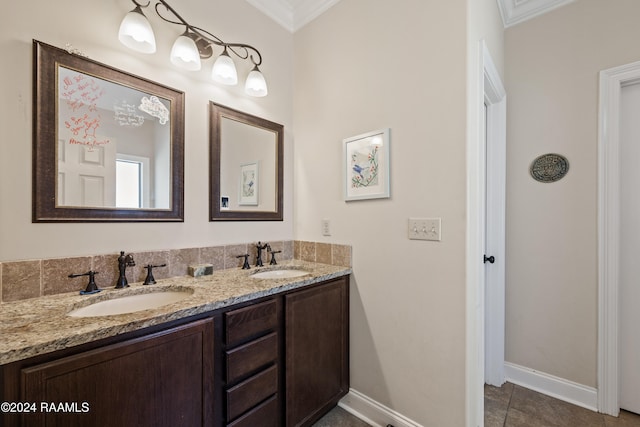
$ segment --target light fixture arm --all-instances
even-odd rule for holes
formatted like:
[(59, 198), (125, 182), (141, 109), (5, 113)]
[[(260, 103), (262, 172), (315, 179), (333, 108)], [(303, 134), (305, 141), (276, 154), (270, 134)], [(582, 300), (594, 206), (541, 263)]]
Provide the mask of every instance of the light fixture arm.
[(136, 9), (140, 9), (148, 7), (150, 4), (151, 0), (150, 0), (145, 4), (143, 4), (135, 0), (130, 0), (136, 5)]
[[(255, 48), (247, 44), (239, 43), (227, 43), (211, 33), (199, 27), (194, 26), (190, 24), (183, 18), (164, 0), (157, 0), (155, 7), (156, 14), (166, 22), (177, 25), (184, 25), (189, 33), (189, 37), (193, 39), (197, 46), (201, 57), (206, 59), (213, 55), (212, 45), (220, 46), (231, 52), (239, 58), (243, 59), (250, 59), (255, 67), (261, 65), (262, 61), (262, 57), (259, 51)], [(130, 0), (139, 8), (144, 8), (150, 5), (151, 0), (148, 1), (146, 5), (140, 3), (136, 0)], [(175, 19), (169, 19), (162, 14), (168, 11), (173, 15)], [(160, 5), (164, 6), (165, 12), (160, 11)]]

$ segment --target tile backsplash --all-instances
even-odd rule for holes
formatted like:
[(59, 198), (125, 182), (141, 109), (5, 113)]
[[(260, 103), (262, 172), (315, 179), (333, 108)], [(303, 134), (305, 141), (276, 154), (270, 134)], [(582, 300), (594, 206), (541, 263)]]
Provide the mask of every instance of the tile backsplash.
[[(95, 277), (96, 284), (101, 288), (114, 287), (118, 276), (117, 259), (120, 253), (76, 257), (4, 262), (0, 262), (0, 303), (81, 290), (87, 285), (88, 277), (68, 278), (71, 273), (84, 273), (90, 270), (98, 272)], [(127, 268), (127, 279), (132, 283), (143, 281), (146, 275), (145, 266), (149, 264), (156, 265), (166, 264), (166, 267), (154, 268), (153, 273), (156, 279), (188, 275), (188, 265), (208, 263), (213, 265), (214, 270), (240, 267), (243, 261), (236, 256), (249, 252), (252, 265), (255, 261), (255, 243), (220, 246), (140, 252), (133, 253), (136, 266)], [(276, 256), (277, 260), (299, 259), (305, 261), (351, 267), (351, 246), (305, 241), (278, 241), (269, 243), (273, 251), (283, 251)], [(270, 258), (265, 252), (263, 260), (266, 266)]]

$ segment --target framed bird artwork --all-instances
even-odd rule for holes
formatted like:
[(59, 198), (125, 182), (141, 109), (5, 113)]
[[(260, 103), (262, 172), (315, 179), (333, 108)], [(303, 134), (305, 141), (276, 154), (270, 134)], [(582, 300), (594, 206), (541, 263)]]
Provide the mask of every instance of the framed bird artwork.
[(389, 160), (390, 128), (386, 128), (343, 139), (343, 146), (344, 196), (345, 201), (385, 198), (390, 198), (389, 173)]

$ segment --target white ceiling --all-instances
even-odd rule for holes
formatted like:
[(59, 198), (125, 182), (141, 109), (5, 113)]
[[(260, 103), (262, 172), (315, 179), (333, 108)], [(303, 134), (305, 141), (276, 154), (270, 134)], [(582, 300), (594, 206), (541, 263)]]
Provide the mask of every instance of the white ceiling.
[[(292, 33), (301, 28), (341, 0), (246, 0)], [(497, 0), (500, 11), (505, 28), (512, 26), (577, 0)]]

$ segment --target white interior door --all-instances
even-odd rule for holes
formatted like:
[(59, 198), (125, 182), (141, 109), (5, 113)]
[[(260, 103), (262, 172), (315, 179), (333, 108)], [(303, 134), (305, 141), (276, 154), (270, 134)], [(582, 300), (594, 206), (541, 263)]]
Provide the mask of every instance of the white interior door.
[(485, 305), (484, 310), (485, 333), (484, 337), (485, 383), (499, 387), (504, 383), (505, 313), (505, 214), (506, 168), (506, 93), (498, 73), (486, 47), (484, 52), (485, 136), (485, 160), (485, 213), (484, 217), (485, 231), (485, 256), (490, 259), (485, 263), (484, 276)]
[(640, 252), (640, 187), (640, 109), (640, 83), (624, 86), (621, 91), (620, 120), (620, 226), (619, 317), (619, 407), (640, 414), (640, 335), (637, 330), (640, 323), (640, 263), (638, 259)]

